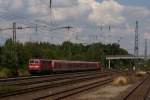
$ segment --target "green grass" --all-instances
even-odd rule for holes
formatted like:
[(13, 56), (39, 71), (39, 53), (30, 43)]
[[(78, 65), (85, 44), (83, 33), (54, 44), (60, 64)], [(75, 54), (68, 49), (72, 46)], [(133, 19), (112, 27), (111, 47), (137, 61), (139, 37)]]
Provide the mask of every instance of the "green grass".
[(0, 94), (13, 91), (17, 89), (15, 88), (17, 87), (13, 86), (1, 85), (0, 86)]
[(30, 74), (27, 69), (22, 69), (24, 68), (18, 70), (18, 75), (21, 76), (29, 76)]
[(29, 76), (30, 75), (27, 69), (20, 67), (14, 74), (14, 70), (10, 69), (6, 67), (0, 67), (0, 78), (4, 78), (13, 77), (25, 76)]
[(7, 68), (1, 67), (0, 70), (0, 76), (1, 78), (5, 78), (13, 76), (11, 70), (10, 70)]

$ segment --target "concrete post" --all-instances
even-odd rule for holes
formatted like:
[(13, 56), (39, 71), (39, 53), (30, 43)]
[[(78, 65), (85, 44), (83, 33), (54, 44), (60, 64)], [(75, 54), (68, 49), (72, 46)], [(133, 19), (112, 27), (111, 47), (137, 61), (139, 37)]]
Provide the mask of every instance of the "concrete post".
[(111, 60), (109, 58), (109, 70), (111, 67)]

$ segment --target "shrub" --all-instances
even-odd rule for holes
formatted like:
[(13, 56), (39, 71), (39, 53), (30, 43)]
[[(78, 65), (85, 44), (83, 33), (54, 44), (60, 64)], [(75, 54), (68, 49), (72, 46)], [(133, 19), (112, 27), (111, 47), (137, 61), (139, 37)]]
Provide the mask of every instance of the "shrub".
[(146, 75), (146, 72), (144, 71), (137, 71), (136, 74), (136, 76), (141, 77)]
[(30, 75), (27, 69), (21, 68), (19, 69), (18, 70), (18, 76), (29, 76)]
[(7, 68), (2, 67), (1, 69), (0, 67), (0, 77), (3, 78), (12, 77), (13, 75), (11, 71), (12, 70), (10, 70)]
[(129, 79), (127, 77), (123, 76), (120, 76), (116, 78), (113, 80), (113, 85), (118, 85), (116, 86), (120, 85), (118, 86), (122, 85), (120, 86), (124, 85), (127, 85), (129, 83)]

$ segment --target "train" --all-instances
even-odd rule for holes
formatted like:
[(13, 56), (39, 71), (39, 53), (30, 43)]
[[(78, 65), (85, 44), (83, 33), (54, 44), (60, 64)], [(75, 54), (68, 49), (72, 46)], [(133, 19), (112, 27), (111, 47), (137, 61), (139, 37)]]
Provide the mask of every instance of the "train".
[(82, 71), (100, 70), (102, 69), (102, 66), (100, 62), (96, 62), (80, 61), (76, 61), (60, 60), (56, 60), (40, 59), (30, 59), (29, 62), (28, 69), (31, 74), (38, 73), (48, 73), (63, 72), (67, 72)]

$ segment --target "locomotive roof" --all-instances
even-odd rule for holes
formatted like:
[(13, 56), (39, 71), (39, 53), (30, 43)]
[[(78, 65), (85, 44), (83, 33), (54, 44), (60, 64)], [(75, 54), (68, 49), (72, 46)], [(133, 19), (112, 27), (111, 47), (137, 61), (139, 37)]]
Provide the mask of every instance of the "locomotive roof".
[(67, 62), (78, 63), (98, 63), (98, 62), (86, 61), (76, 61), (64, 60), (51, 60), (54, 61), (58, 62), (56, 61), (60, 62), (59, 61), (63, 62)]
[(57, 60), (51, 59), (53, 60), (47, 59), (29, 59), (32, 60), (41, 60), (48, 61), (52, 61), (59, 62), (57, 61), (66, 62), (79, 63), (79, 62), (82, 63), (86, 63), (84, 62), (89, 63), (98, 63), (98, 61), (76, 61), (64, 60)]

